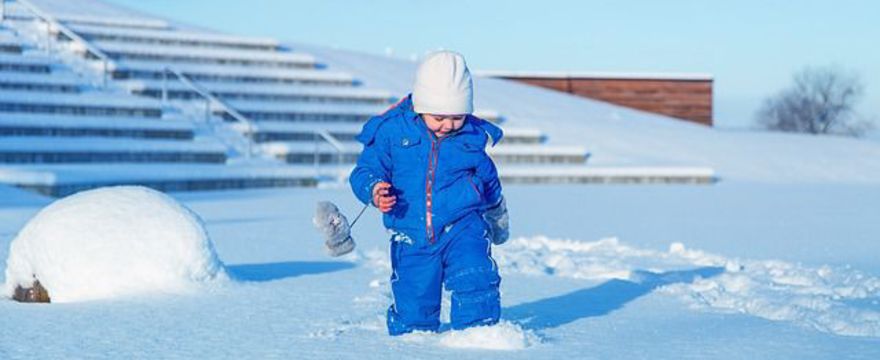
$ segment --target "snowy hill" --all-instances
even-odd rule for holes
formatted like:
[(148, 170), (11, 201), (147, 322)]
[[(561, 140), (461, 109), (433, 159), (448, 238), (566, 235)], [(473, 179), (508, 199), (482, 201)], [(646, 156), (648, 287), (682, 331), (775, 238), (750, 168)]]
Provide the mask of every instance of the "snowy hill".
[[(766, 182), (853, 182), (877, 184), (880, 180), (880, 147), (876, 142), (833, 136), (819, 136), (715, 129), (683, 122), (653, 114), (505, 80), (478, 77), (475, 81), (475, 100), (480, 108), (494, 109), (504, 114), (505, 124), (524, 127), (537, 127), (546, 133), (551, 144), (580, 144), (591, 150), (590, 164), (600, 166), (704, 166), (714, 168), (721, 179)], [(333, 67), (358, 74), (368, 84), (402, 93), (408, 91), (416, 64), (408, 61), (302, 44), (296, 44), (326, 61)]]

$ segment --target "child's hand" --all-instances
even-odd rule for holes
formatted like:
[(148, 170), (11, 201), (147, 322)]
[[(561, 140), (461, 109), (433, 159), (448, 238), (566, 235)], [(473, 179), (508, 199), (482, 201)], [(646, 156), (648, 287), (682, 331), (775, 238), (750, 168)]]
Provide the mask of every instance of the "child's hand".
[(386, 182), (380, 182), (375, 185), (373, 189), (372, 194), (373, 203), (381, 212), (386, 213), (390, 211), (396, 203), (396, 196), (391, 194), (391, 184)]

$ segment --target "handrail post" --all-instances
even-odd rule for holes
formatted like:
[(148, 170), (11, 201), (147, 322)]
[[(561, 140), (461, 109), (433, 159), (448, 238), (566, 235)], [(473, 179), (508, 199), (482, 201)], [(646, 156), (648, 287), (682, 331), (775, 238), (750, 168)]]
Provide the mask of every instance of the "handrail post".
[(108, 79), (108, 63), (106, 59), (105, 58), (102, 62), (102, 87), (105, 88), (107, 87)]
[(206, 98), (205, 101), (205, 118), (204, 120), (206, 124), (210, 124), (210, 100)]
[(50, 58), (52, 56), (51, 37), (51, 32), (50, 25), (51, 25), (49, 21), (45, 21), (46, 27), (46, 48), (47, 54), (48, 54)]
[(319, 153), (319, 143), (318, 139), (319, 135), (318, 133), (314, 133), (313, 135), (314, 143), (314, 150), (313, 161), (315, 169), (315, 173), (316, 177), (320, 178), (320, 174), (319, 159), (318, 157)]
[(38, 18), (46, 23), (46, 29), (47, 33), (46, 42), (46, 50), (51, 57), (52, 49), (52, 27), (72, 41), (81, 45), (85, 48), (85, 52), (84, 56), (88, 61), (90, 54), (103, 62), (102, 67), (103, 72), (102, 85), (106, 88), (108, 80), (107, 73), (112, 63), (111, 59), (99, 49), (57, 20), (51, 15), (45, 12), (28, 0), (16, 0), (16, 2), (24, 7)]
[(167, 106), (168, 99), (167, 82), (168, 69), (167, 68), (163, 68), (162, 73), (162, 93), (161, 95), (163, 106)]

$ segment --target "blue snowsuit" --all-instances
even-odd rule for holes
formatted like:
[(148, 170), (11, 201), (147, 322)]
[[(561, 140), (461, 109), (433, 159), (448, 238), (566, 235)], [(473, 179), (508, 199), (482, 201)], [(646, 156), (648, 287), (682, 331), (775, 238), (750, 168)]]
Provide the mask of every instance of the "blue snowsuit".
[(442, 287), (452, 292), (451, 324), (454, 329), (496, 323), (500, 315), (499, 277), (497, 266), (492, 258), (488, 226), (482, 218), (483, 211), (501, 202), (501, 187), (494, 164), (484, 150), (490, 136), (493, 146), (502, 137), (502, 131), (494, 125), (469, 114), (459, 131), (438, 139), (414, 110), (409, 95), (383, 114), (369, 119), (357, 139), (365, 146), (351, 175), (350, 182), (354, 193), (363, 203), (372, 203), (372, 190), (375, 184), (385, 181), (393, 185), (392, 193), (397, 196), (396, 205), (382, 217), (385, 227), (392, 232), (391, 259), (393, 272), (391, 282), (394, 299), (387, 316), (388, 331), (393, 336), (417, 330), (437, 331), (439, 322)]

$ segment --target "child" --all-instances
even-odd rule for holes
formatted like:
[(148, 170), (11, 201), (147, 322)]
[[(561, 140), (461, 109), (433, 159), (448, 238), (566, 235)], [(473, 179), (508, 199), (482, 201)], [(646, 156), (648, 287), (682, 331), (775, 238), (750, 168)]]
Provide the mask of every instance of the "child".
[(498, 323), (500, 313), (499, 276), (497, 266), (491, 256), (491, 243), (500, 244), (507, 240), (507, 212), (495, 166), (484, 150), (491, 136), (493, 146), (503, 135), (498, 127), (472, 115), (472, 80), (462, 55), (448, 51), (440, 51), (430, 55), (420, 64), (415, 79), (413, 92), (383, 114), (369, 119), (357, 139), (365, 146), (350, 179), (353, 192), (363, 203), (371, 203), (382, 212), (385, 227), (392, 233), (391, 250), (393, 303), (387, 312), (387, 326), (391, 336), (416, 331), (438, 331), (442, 286), (452, 292), (451, 325), (455, 329)]

